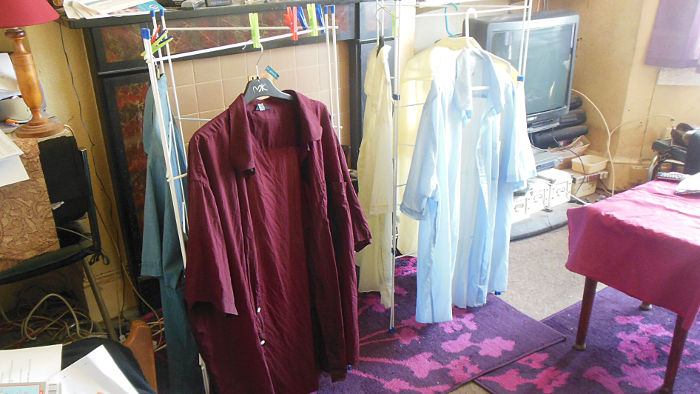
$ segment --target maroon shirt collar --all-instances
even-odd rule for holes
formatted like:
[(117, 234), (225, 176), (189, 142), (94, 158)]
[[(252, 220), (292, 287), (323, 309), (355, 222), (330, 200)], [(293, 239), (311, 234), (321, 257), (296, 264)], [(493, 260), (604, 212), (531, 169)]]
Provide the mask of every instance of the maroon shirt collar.
[[(251, 128), (246, 111), (246, 106), (241, 93), (229, 107), (229, 125), (231, 132), (231, 143), (229, 149), (229, 156), (233, 168), (239, 171), (247, 171), (255, 168), (255, 157), (257, 153), (252, 141)], [(295, 97), (294, 103), (299, 113), (299, 146), (307, 149), (310, 143), (321, 139), (323, 130), (322, 125), (322, 107), (318, 102), (292, 90), (284, 90)]]

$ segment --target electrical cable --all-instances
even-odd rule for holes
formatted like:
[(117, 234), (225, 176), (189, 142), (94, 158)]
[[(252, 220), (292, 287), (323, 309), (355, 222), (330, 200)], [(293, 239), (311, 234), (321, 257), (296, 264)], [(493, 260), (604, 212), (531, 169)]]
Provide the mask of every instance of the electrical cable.
[[(93, 139), (89, 129), (84, 119), (82, 103), (75, 83), (74, 75), (65, 44), (64, 36), (62, 28), (62, 24), (59, 23), (59, 28), (62, 46), (63, 51), (70, 77), (72, 86), (78, 105), (80, 122), (90, 143), (90, 153), (95, 171), (95, 176), (98, 180), (104, 196), (108, 199), (109, 217), (113, 219), (112, 205), (112, 201), (107, 191), (103, 180), (97, 172), (96, 162), (94, 154), (94, 149), (96, 145)], [(116, 242), (109, 231), (106, 231), (120, 259), (121, 261), (121, 252)], [(108, 228), (99, 210), (96, 209), (99, 218), (106, 230)], [(70, 126), (66, 125), (74, 135), (76, 134)], [(114, 226), (114, 222), (112, 219), (112, 223)]]
[(1, 302), (0, 303), (0, 316), (8, 323), (12, 323), (12, 321), (8, 318), (4, 309)]
[(87, 236), (86, 235), (74, 230), (67, 228), (59, 226), (54, 227), (59, 230), (68, 232), (79, 236), (87, 240), (92, 241), (92, 238)]
[(614, 195), (615, 184), (615, 180), (614, 165), (613, 160), (610, 149), (611, 132), (606, 120), (602, 112), (594, 102), (587, 96), (581, 92), (577, 90), (572, 88), (571, 91), (576, 93), (580, 95), (588, 101), (594, 108), (598, 113), (603, 122), (607, 135), (606, 151), (610, 162), (611, 171), (611, 186), (612, 192)]
[[(113, 218), (112, 201), (107, 192), (103, 181), (96, 170), (96, 164), (94, 152), (95, 143), (84, 119), (81, 100), (75, 84), (74, 75), (65, 44), (64, 36), (61, 23), (59, 26), (62, 48), (70, 76), (72, 87), (78, 103), (79, 113), (79, 118), (91, 145), (90, 152), (96, 177), (100, 184), (101, 189), (108, 202), (109, 211), (108, 213), (110, 218)], [(144, 299), (135, 286), (124, 264), (120, 248), (113, 235), (110, 231), (100, 211), (96, 206), (95, 208), (98, 216), (105, 229), (108, 236), (119, 258), (122, 275), (126, 277), (133, 291), (136, 295), (154, 314), (157, 318), (158, 315), (155, 309)], [(124, 300), (122, 299), (122, 308), (119, 315), (120, 322), (123, 310)], [(75, 134), (70, 126), (67, 127)], [(122, 298), (124, 297), (124, 291), (122, 291)], [(121, 324), (118, 325), (121, 329)]]
[(572, 194), (570, 194), (570, 197), (575, 200), (582, 205), (589, 205), (590, 203)]
[(575, 89), (570, 89), (574, 92), (585, 98), (597, 111), (603, 121), (607, 133), (606, 152), (610, 161), (611, 173), (611, 190), (604, 189), (612, 196), (615, 192), (615, 181), (614, 164), (610, 149), (611, 140), (614, 133), (616, 131), (625, 125), (641, 121), (647, 121), (652, 118), (659, 117), (667, 118), (671, 120), (671, 125), (673, 128), (675, 121), (675, 117), (667, 114), (656, 114), (648, 115), (644, 117), (622, 122), (616, 126), (611, 131), (601, 111), (591, 99), (581, 92)]
[[(20, 320), (11, 320), (5, 316), (7, 322), (0, 325), (0, 332), (5, 333), (16, 330), (20, 334), (20, 339), (14, 343), (3, 348), (18, 348), (26, 342), (35, 340), (41, 335), (47, 335), (51, 342), (69, 343), (77, 339), (81, 339), (89, 337), (98, 337), (107, 338), (107, 333), (102, 331), (94, 332), (95, 325), (93, 320), (86, 314), (79, 310), (74, 308), (61, 294), (49, 293), (33, 306), (25, 318)], [(68, 309), (55, 316), (47, 316), (36, 313), (39, 307), (52, 297), (58, 298)], [(55, 309), (55, 306), (46, 306), (50, 309)], [(70, 316), (68, 322), (64, 317)], [(87, 325), (89, 325), (89, 329), (84, 329)]]
[[(28, 323), (32, 316), (36, 310), (43, 302), (52, 297), (56, 297), (63, 301), (72, 315), (74, 320), (76, 324), (76, 332), (79, 338), (84, 338), (80, 332), (80, 324), (77, 317), (75, 311), (68, 301), (62, 296), (56, 293), (49, 293), (42, 298), (32, 309), (27, 316), (23, 321), (22, 326), (22, 332), (23, 336), (31, 340), (37, 339), (37, 337), (30, 334), (27, 330)], [(53, 324), (61, 318), (51, 321), (50, 325)]]

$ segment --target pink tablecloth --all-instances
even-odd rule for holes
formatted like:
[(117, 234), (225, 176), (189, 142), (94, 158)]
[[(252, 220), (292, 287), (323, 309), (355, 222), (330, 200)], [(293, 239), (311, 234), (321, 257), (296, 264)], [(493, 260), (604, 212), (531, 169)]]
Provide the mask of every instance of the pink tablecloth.
[(645, 302), (669, 309), (683, 318), (683, 328), (688, 329), (693, 324), (700, 305), (700, 197), (681, 196), (673, 195), (677, 184), (663, 181), (652, 181), (594, 204), (569, 210), (569, 256), (566, 267), (570, 270), (613, 287)]

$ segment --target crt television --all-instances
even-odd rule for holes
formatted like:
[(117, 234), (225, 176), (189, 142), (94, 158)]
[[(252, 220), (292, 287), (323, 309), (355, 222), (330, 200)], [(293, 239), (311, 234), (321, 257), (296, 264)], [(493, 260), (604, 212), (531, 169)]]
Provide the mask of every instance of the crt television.
[[(529, 46), (527, 54), (525, 76), (525, 90), (528, 127), (531, 132), (557, 126), (560, 117), (568, 113), (574, 64), (579, 16), (575, 12), (564, 10), (550, 10), (532, 14), (529, 37)], [(508, 61), (517, 69), (520, 58), (520, 48), (523, 26), (522, 13), (474, 18), (469, 19), (469, 32), (480, 44), (486, 50)]]

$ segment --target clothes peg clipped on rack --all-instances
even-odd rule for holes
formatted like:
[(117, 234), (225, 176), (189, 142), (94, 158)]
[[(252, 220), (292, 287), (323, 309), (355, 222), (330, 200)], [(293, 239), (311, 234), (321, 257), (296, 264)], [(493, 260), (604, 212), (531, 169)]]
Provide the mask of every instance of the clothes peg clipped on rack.
[[(323, 9), (322, 5), (318, 4), (317, 3), (315, 9), (316, 7), (315, 13), (316, 11), (316, 17), (319, 27), (325, 27), (324, 22), (324, 18)], [(326, 34), (326, 30), (325, 28), (321, 30), (323, 34)]]
[[(164, 39), (162, 38), (166, 37), (166, 34), (162, 34), (156, 41), (157, 43), (155, 47), (152, 48), (154, 52), (162, 48), (168, 43), (173, 40), (174, 36), (171, 35)], [(166, 32), (163, 33), (167, 33), (167, 30)]]
[(301, 23), (303, 30), (308, 30), (309, 28), (309, 26), (306, 20), (303, 9), (301, 6), (298, 6), (297, 9), (297, 15), (300, 23)]
[[(167, 29), (161, 33), (161, 35), (153, 40), (153, 38), (155, 35), (150, 38), (151, 42), (151, 49), (152, 53), (157, 51), (162, 48), (174, 38), (172, 35), (168, 36), (167, 33)], [(145, 56), (146, 52), (144, 50), (141, 54), (141, 56)]]
[(315, 12), (315, 5), (313, 4), (307, 4), (308, 21), (310, 29), (311, 29), (311, 36), (318, 36), (318, 27), (317, 20)]
[(291, 36), (292, 34), (291, 38), (294, 42), (298, 40), (297, 27), (298, 29), (297, 19), (294, 12), (293, 7), (286, 7), (286, 13), (284, 16), (284, 24), (290, 28)]
[(251, 31), (251, 39), (253, 42), (253, 48), (261, 48), (260, 43), (260, 35), (259, 22), (258, 13), (249, 13), (249, 19)]
[[(162, 40), (168, 37), (168, 31), (164, 30), (158, 34), (157, 32), (158, 28), (153, 34), (151, 40), (151, 44), (153, 45), (157, 45), (162, 42)], [(160, 28), (160, 25), (157, 27)]]
[(151, 43), (152, 45), (157, 38), (159, 32), (161, 28), (161, 25), (156, 25), (158, 26), (154, 29), (153, 34), (151, 38)]

